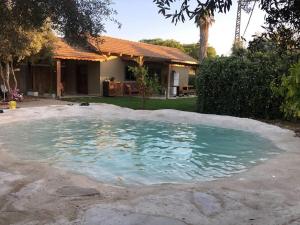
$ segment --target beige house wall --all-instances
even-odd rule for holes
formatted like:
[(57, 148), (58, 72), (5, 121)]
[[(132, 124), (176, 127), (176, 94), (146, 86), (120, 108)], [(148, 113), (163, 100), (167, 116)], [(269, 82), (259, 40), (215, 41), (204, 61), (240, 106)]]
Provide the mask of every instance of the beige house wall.
[(172, 71), (178, 72), (179, 73), (179, 77), (180, 81), (179, 80), (180, 87), (188, 86), (189, 78), (189, 67), (185, 66), (175, 65), (172, 66)]
[(101, 75), (100, 70), (100, 62), (88, 62), (88, 94), (91, 95), (101, 95), (100, 88)]
[(117, 57), (109, 57), (108, 60), (100, 63), (100, 75), (101, 73), (100, 80), (100, 90), (101, 96), (103, 93), (103, 81), (111, 78), (114, 77), (116, 81), (118, 81), (123, 82), (125, 79), (125, 70), (126, 64), (121, 58)]

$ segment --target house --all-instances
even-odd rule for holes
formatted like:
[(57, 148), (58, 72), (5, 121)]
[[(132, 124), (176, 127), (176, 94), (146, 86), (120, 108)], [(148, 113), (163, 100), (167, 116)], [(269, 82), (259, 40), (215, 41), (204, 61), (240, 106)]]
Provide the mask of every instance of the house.
[(42, 95), (46, 93), (55, 93), (57, 97), (61, 97), (61, 86), (63, 85), (65, 95), (89, 95), (102, 96), (103, 92), (103, 81), (113, 78), (117, 81), (122, 82), (134, 82), (134, 77), (128, 68), (134, 65), (142, 64), (148, 67), (149, 73), (158, 75), (162, 87), (165, 87), (165, 94), (169, 96), (174, 94), (178, 88), (187, 87), (189, 80), (189, 75), (195, 75), (194, 71), (198, 64), (196, 60), (184, 53), (178, 49), (130, 41), (104, 36), (100, 38), (94, 39), (88, 39), (88, 47), (75, 47), (69, 44), (59, 37), (55, 43), (53, 59), (55, 60), (52, 66), (46, 63), (42, 64), (23, 65), (20, 74), (20, 87), (23, 92), (33, 91)]

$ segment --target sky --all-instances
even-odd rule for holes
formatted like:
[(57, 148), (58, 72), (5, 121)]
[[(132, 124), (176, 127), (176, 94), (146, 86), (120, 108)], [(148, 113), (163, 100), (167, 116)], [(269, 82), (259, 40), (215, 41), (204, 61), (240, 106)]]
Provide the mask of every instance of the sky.
[[(158, 14), (158, 9), (152, 0), (114, 0), (113, 8), (117, 10), (118, 14), (115, 18), (123, 25), (120, 30), (117, 25), (110, 22), (106, 22), (106, 35), (136, 41), (143, 39), (161, 38), (164, 39), (173, 39), (186, 44), (199, 42), (199, 30), (193, 21), (187, 21), (184, 23), (172, 24), (170, 20), (166, 19), (160, 14)], [(228, 55), (232, 46), (234, 38), (236, 14), (237, 12), (237, 0), (233, 0), (233, 4), (229, 13), (225, 14), (215, 14), (215, 22), (210, 29), (209, 40), (209, 45), (215, 48), (218, 55)], [(263, 31), (263, 26), (265, 13), (256, 7), (245, 36), (246, 40), (248, 41), (252, 39), (252, 35)], [(241, 33), (243, 34), (250, 14), (242, 13)]]

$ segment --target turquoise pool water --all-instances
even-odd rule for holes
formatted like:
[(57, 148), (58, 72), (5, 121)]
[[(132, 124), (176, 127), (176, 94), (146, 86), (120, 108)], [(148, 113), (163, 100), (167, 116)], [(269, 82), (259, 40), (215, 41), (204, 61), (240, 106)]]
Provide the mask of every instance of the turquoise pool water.
[(104, 121), (97, 119), (83, 119), (74, 118), (70, 119), (56, 119), (17, 123), (0, 128), (0, 141), (4, 148), (8, 149), (24, 160), (35, 160), (47, 163), (93, 177), (100, 181), (116, 184), (152, 184), (174, 182), (193, 182), (210, 180), (228, 176), (245, 170), (249, 167), (257, 164), (280, 152), (270, 141), (255, 134), (241, 131), (200, 125), (174, 124), (158, 122), (122, 120)]

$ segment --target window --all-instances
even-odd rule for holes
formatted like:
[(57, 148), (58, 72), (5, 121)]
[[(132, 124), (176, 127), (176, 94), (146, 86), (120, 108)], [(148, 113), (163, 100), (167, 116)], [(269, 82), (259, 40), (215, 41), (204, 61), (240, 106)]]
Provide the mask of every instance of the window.
[(125, 69), (125, 80), (128, 81), (135, 81), (136, 79), (136, 78), (132, 71), (129, 70), (129, 66), (126, 66)]
[(157, 68), (149, 67), (148, 70), (150, 77), (152, 77), (157, 76), (158, 82), (161, 83), (161, 68)]

